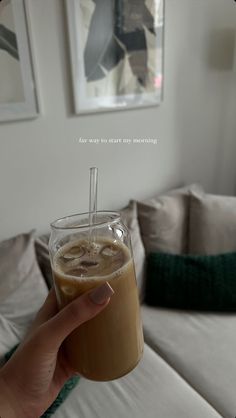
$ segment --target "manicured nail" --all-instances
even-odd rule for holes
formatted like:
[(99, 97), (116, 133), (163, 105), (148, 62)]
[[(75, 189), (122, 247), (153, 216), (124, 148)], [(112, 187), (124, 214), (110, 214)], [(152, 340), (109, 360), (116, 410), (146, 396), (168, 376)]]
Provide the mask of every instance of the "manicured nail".
[(105, 283), (98, 287), (92, 290), (89, 294), (89, 296), (92, 302), (96, 304), (100, 305), (104, 304), (107, 300), (109, 298), (114, 294), (114, 291), (107, 281)]

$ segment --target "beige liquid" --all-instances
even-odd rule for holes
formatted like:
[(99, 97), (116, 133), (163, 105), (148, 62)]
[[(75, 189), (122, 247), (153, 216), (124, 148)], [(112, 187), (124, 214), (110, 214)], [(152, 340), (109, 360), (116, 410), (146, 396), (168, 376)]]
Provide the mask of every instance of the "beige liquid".
[[(124, 244), (112, 242), (101, 238), (97, 243), (97, 247), (92, 257), (88, 252), (88, 243), (82, 240), (68, 244), (61, 248), (54, 258), (54, 266), (53, 271), (59, 306), (63, 307), (78, 296), (103, 283), (107, 280), (115, 292), (106, 308), (94, 318), (83, 324), (68, 337), (65, 342), (65, 347), (70, 363), (80, 374), (89, 379), (99, 381), (105, 381), (115, 379), (126, 374), (136, 366), (142, 356), (143, 348), (143, 336), (140, 315), (139, 301), (133, 262), (128, 249)], [(72, 258), (76, 251), (79, 256), (77, 260)], [(94, 265), (89, 265), (90, 260), (95, 261)]]

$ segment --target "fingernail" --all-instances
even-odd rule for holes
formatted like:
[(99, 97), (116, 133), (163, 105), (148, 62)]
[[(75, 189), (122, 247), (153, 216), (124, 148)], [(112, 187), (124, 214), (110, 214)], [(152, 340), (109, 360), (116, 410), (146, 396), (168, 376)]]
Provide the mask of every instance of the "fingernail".
[(94, 289), (89, 293), (89, 297), (93, 303), (100, 305), (101, 305), (106, 302), (108, 298), (112, 296), (114, 293), (113, 289), (112, 288), (108, 283), (109, 282), (105, 282), (104, 284)]

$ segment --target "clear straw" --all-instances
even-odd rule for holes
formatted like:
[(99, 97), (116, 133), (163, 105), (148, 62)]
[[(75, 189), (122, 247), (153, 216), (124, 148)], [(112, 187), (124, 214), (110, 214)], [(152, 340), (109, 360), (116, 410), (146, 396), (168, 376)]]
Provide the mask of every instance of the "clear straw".
[(90, 170), (90, 184), (89, 205), (89, 237), (90, 245), (94, 240), (95, 242), (95, 239), (93, 231), (93, 225), (96, 221), (97, 207), (97, 195), (98, 175), (98, 169), (95, 167), (91, 167)]

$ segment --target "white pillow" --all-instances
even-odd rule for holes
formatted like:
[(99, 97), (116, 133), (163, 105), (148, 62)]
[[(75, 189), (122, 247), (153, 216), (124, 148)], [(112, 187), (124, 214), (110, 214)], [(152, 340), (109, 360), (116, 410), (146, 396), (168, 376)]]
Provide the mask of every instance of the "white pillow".
[(34, 249), (34, 237), (32, 231), (31, 233), (19, 235), (15, 237), (1, 242), (0, 245), (0, 359), (2, 359), (5, 353), (18, 343), (23, 338), (35, 315), (43, 303), (48, 293), (48, 289), (38, 266)]

